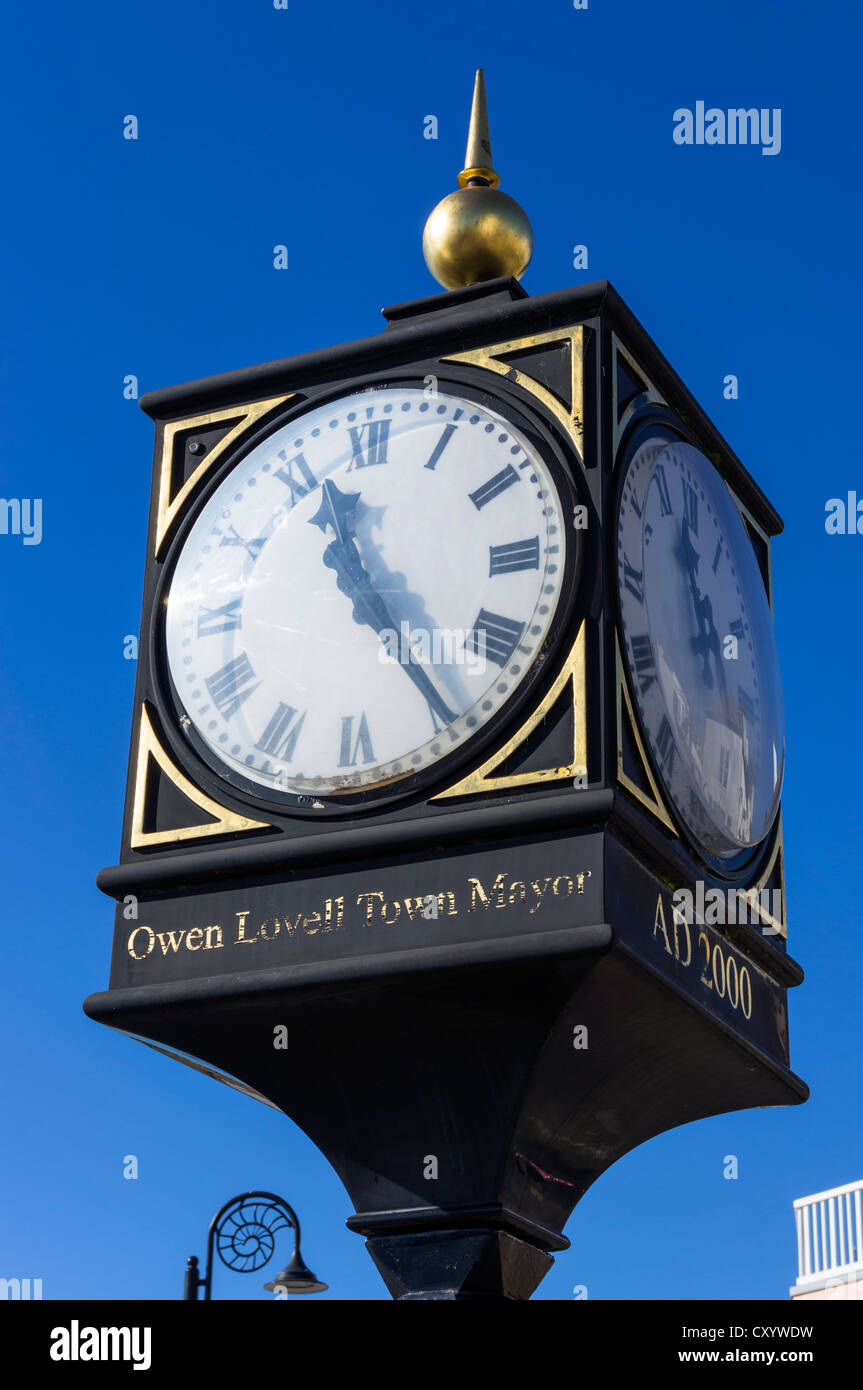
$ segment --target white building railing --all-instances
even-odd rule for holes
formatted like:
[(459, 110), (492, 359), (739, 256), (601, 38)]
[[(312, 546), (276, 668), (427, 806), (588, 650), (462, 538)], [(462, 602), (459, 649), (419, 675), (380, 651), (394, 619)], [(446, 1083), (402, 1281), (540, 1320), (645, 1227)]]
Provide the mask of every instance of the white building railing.
[(837, 1282), (847, 1276), (863, 1278), (863, 1180), (794, 1201), (798, 1248), (798, 1279), (793, 1292), (801, 1292), (801, 1286), (819, 1287), (835, 1278)]

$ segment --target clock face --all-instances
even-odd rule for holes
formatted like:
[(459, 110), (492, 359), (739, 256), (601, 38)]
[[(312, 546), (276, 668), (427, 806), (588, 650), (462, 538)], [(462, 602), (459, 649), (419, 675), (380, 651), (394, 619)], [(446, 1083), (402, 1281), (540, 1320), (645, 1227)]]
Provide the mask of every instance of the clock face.
[(229, 779), (325, 806), (319, 799), (383, 788), (431, 767), (479, 732), (519, 688), (549, 632), (563, 587), (566, 539), (561, 500), (535, 445), (507, 419), (471, 399), (402, 386), (362, 391), (311, 410), (273, 433), (239, 462), (209, 498), (186, 537), (170, 584), (165, 631), (167, 664), (181, 710), (181, 724), (216, 770)]
[(625, 657), (641, 725), (663, 784), (678, 815), (704, 849), (724, 859), (759, 844), (769, 829), (777, 808), (784, 768), (784, 716), (772, 618), (753, 548), (731, 494), (714, 466), (693, 446), (657, 431), (635, 451), (624, 476), (618, 522), (618, 579)]

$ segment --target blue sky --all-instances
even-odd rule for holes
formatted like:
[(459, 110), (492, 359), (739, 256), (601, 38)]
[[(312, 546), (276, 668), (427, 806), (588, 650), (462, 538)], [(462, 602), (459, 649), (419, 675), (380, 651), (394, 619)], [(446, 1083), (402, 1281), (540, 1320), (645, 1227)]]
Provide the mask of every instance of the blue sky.
[[(742, 1112), (679, 1128), (627, 1155), (588, 1192), (566, 1228), (572, 1242), (535, 1297), (566, 1300), (578, 1283), (594, 1298), (785, 1297), (797, 1271), (792, 1199), (863, 1177), (860, 1029), (861, 652), (856, 621), (863, 537), (825, 535), (825, 501), (863, 487), (854, 409), (861, 379), (859, 18), (845, 2), (693, 6), (690, 0), (592, 0), (583, 12), (565, 0), (439, 0), (433, 7), (292, 0), (283, 12), (265, 0), (70, 6), (50, 1), (7, 12), (2, 22), (5, 329), (0, 494), (43, 499), (42, 544), (0, 535), (2, 828), (2, 1111), (7, 1135), (0, 1164), (0, 1276), (42, 1278), (45, 1298), (177, 1298), (187, 1253), (202, 1253), (209, 1216), (235, 1191), (278, 1190), (301, 1212), (306, 1260), (342, 1299), (387, 1298), (360, 1238), (344, 1229), (350, 1202), (323, 1158), (289, 1120), (85, 1019), (80, 1000), (107, 983), (112, 911), (93, 878), (117, 857), (135, 670), (123, 657), (124, 635), (138, 632), (153, 425), (122, 392), (129, 373), (147, 390), (377, 332), (381, 306), (434, 292), (419, 249), (424, 218), (461, 169), (474, 68), (485, 66), (496, 168), (532, 219), (537, 251), (523, 283), (532, 294), (607, 277), (628, 302), (786, 520), (774, 550), (775, 620), (785, 688), (788, 750), (784, 815), (790, 948), (809, 976), (791, 998), (792, 1066), (813, 1088), (807, 1106)], [(782, 150), (674, 144), (673, 111), (696, 104), (781, 109)], [(265, 1275), (239, 1277), (218, 1269), (216, 1296), (260, 1299)], [(272, 247), (289, 246), (289, 270), (274, 271)], [(722, 399), (725, 374), (739, 376), (739, 400)], [(588, 245), (588, 270), (573, 270), (573, 245)], [(739, 1157), (739, 1180), (722, 1179), (725, 1155)], [(438, 115), (439, 140), (423, 139), (425, 115)], [(126, 1154), (138, 1156), (139, 1180), (123, 1180)], [(125, 115), (138, 116), (139, 140), (123, 139)]]

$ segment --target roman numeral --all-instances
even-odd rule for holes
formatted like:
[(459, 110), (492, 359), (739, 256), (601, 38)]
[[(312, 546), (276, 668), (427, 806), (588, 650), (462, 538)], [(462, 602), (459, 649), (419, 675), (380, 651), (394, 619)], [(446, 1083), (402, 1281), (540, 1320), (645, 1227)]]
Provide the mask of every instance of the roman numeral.
[(624, 552), (624, 583), (626, 588), (635, 596), (639, 603), (643, 604), (644, 600), (643, 579), (643, 571), (635, 569), (630, 563)]
[[(285, 467), (277, 469), (274, 475), (290, 489), (290, 506), (292, 510), (298, 501), (316, 487), (318, 483), (302, 453), (288, 460), (286, 451), (282, 450), (276, 455), (285, 462)], [(295, 476), (295, 468), (299, 476)]]
[(635, 669), (639, 679), (639, 683), (642, 695), (655, 680), (655, 663), (651, 640), (648, 634), (632, 636), (630, 641)]
[(653, 477), (655, 478), (660, 497), (660, 503), (661, 515), (666, 516), (672, 514), (672, 510), (669, 492), (663, 464), (658, 464), (654, 470)]
[(359, 752), (364, 763), (371, 763), (375, 761), (366, 715), (363, 713), (360, 718), (355, 738), (353, 731), (355, 716), (342, 717), (341, 722), (340, 752), (339, 767), (352, 767), (357, 765)]
[(346, 471), (358, 468), (385, 464), (387, 460), (387, 451), (390, 421), (386, 419), (349, 427), (352, 449), (352, 458)]
[(270, 719), (256, 746), (262, 752), (283, 762), (288, 762), (292, 759), (300, 732), (306, 715), (305, 710), (295, 724), (293, 722), (298, 710), (280, 701), (276, 710)]
[(717, 572), (721, 556), (722, 544), (720, 540), (717, 544), (712, 566), (713, 572)]
[(264, 542), (262, 538), (247, 540), (240, 536), (233, 525), (229, 525), (228, 532), (233, 534), (223, 536), (220, 542), (220, 546), (241, 546), (245, 548), (253, 562), (257, 559)]
[(469, 494), (478, 511), (510, 487), (511, 485), (520, 481), (520, 476), (514, 467), (510, 464), (475, 491)]
[(698, 533), (698, 499), (695, 490), (691, 485), (684, 481), (683, 484), (683, 491), (685, 514), (690, 529), (696, 536)]
[(198, 615), (197, 628), (197, 637), (203, 637), (237, 629), (241, 626), (242, 618), (240, 611), (242, 599), (237, 597), (223, 606), (211, 609), (202, 606)]
[(490, 547), (490, 561), (489, 576), (522, 570), (539, 568), (539, 538), (534, 538)]
[(639, 507), (634, 490), (630, 495), (629, 501), (632, 508), (635, 512), (639, 519), (641, 519), (643, 514), (643, 508)]
[(525, 625), (496, 614), (481, 609), (467, 640), (474, 652), (502, 667), (508, 662), (519, 642)]
[(668, 776), (672, 774), (674, 758), (677, 750), (672, 730), (667, 718), (663, 716), (657, 736), (656, 743), (659, 756), (666, 765)]
[(224, 719), (230, 719), (237, 711), (242, 703), (259, 685), (247, 654), (243, 652), (207, 679), (206, 683), (212, 699)]
[(427, 469), (434, 470), (443, 452), (452, 436), (458, 427), (454, 424), (450, 423), (445, 426), (441, 437), (435, 447), (428, 461), (424, 466)]

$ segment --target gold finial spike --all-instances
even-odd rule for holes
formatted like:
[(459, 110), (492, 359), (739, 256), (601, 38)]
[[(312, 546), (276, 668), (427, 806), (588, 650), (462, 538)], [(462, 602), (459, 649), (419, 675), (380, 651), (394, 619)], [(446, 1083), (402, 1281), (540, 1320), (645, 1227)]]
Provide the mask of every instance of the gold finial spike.
[(480, 67), (476, 73), (465, 159), (465, 167), (458, 177), (459, 186), (464, 189), (474, 180), (482, 180), (485, 185), (494, 188), (498, 187), (500, 179), (493, 166), (484, 72)]
[(423, 235), (423, 254), (432, 275), (448, 289), (460, 288), (505, 276), (521, 277), (530, 261), (533, 248), (533, 237), (529, 219), (517, 202), (499, 189), (500, 178), (493, 168), (483, 69), (477, 69), (464, 169), (458, 176), (459, 188), (439, 202), (427, 219)]

